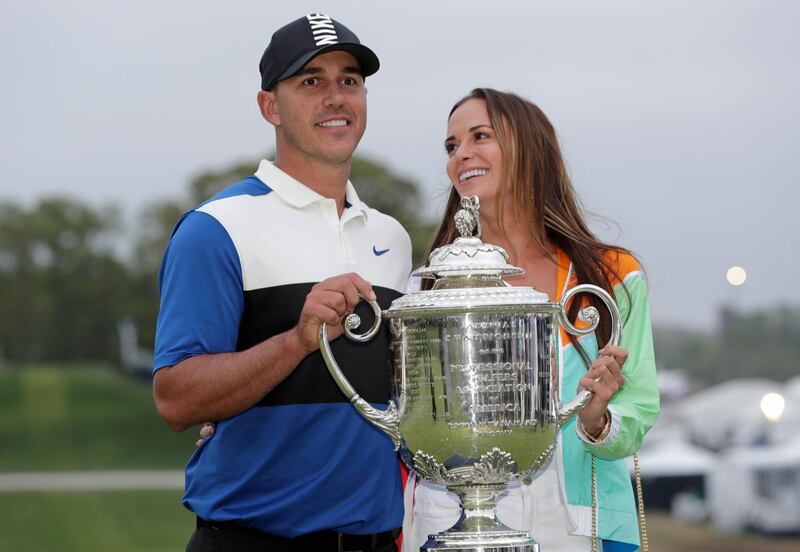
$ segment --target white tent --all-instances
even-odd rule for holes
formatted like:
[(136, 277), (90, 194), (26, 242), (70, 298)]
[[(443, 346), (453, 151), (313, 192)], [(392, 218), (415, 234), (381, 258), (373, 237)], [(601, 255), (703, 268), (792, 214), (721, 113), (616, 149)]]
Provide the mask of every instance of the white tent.
[(710, 472), (707, 488), (708, 494), (708, 504), (714, 526), (722, 531), (739, 531), (751, 527), (767, 532), (800, 532), (800, 440), (776, 446), (748, 447), (733, 449), (721, 456), (718, 466)]
[[(704, 503), (705, 483), (708, 475), (714, 468), (715, 455), (672, 435), (648, 445), (640, 451), (639, 462), (646, 505), (652, 508), (669, 510), (674, 517), (690, 520), (698, 520), (707, 518), (707, 510)], [(633, 464), (631, 460), (629, 466), (633, 472)]]
[(800, 428), (800, 376), (795, 376), (784, 384), (781, 392), (785, 400), (785, 407), (782, 415), (775, 425), (772, 434), (775, 442), (787, 442), (795, 439), (798, 434), (798, 428)]
[(764, 395), (771, 392), (782, 392), (784, 386), (771, 380), (754, 378), (744, 378), (729, 381), (699, 392), (683, 400), (676, 404), (676, 415), (684, 426), (693, 441), (712, 449), (718, 450), (734, 446), (749, 445), (767, 442), (774, 424), (767, 420), (761, 410), (760, 403)]
[(639, 455), (640, 472), (643, 477), (668, 477), (692, 475), (700, 475), (705, 476), (713, 470), (716, 462), (714, 454), (693, 445), (687, 442), (675, 439), (657, 442), (652, 446), (642, 450)]
[(794, 440), (794, 441), (768, 447), (745, 447), (732, 450), (722, 458), (725, 460), (740, 465), (745, 465), (755, 469), (763, 469), (788, 468), (795, 467), (800, 468), (800, 440)]

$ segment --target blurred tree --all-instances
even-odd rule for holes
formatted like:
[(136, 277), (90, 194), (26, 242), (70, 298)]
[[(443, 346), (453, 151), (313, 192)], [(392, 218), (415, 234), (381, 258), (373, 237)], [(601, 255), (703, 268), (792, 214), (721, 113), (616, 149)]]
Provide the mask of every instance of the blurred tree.
[(150, 276), (158, 273), (163, 252), (169, 238), (179, 218), (191, 207), (181, 201), (167, 200), (166, 201), (154, 202), (145, 207), (141, 215), (134, 233), (134, 240), (132, 252), (131, 267), (132, 272), (144, 274)]
[(800, 366), (800, 307), (784, 307), (767, 310), (742, 312), (724, 309), (719, 312), (720, 322), (718, 333), (704, 333), (685, 328), (654, 327), (656, 355), (659, 365), (667, 368), (684, 370), (694, 378), (709, 385), (739, 377), (761, 377), (784, 381), (798, 374)]
[(128, 262), (129, 268), (129, 293), (125, 294), (125, 316), (131, 320), (138, 333), (138, 344), (151, 350), (154, 344), (156, 319), (159, 304), (158, 274), (164, 250), (175, 225), (183, 213), (189, 209), (189, 204), (174, 200), (166, 200), (152, 203), (145, 208), (140, 216), (133, 239), (132, 254)]
[(800, 366), (800, 309), (782, 308), (747, 312), (739, 312), (728, 309), (722, 310), (721, 317), (720, 341), (717, 352), (713, 361), (716, 369), (712, 372), (713, 381), (720, 381), (731, 377), (750, 376), (767, 377), (782, 381), (798, 374)]
[(660, 367), (667, 369), (680, 369), (689, 371), (698, 378), (702, 373), (702, 379), (706, 379), (706, 372), (716, 350), (716, 341), (715, 336), (709, 333), (704, 333), (681, 327), (665, 327), (656, 325), (653, 329), (656, 358)]
[(214, 195), (221, 190), (254, 174), (259, 164), (259, 161), (244, 161), (233, 164), (229, 167), (218, 170), (207, 170), (196, 175), (189, 183), (189, 207), (202, 203)]
[(0, 343), (5, 355), (10, 359), (27, 361), (93, 359), (109, 359), (115, 356), (116, 344), (115, 323), (121, 312), (120, 290), (128, 288), (127, 270), (113, 250), (114, 236), (118, 230), (118, 213), (113, 209), (94, 210), (77, 202), (63, 198), (44, 199), (28, 210), (10, 202), (0, 203), (0, 304), (4, 305), (0, 325)]

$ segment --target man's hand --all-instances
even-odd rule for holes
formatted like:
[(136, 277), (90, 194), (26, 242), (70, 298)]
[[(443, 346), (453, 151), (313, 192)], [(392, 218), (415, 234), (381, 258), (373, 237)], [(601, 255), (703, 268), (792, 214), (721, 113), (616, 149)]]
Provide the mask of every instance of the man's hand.
[(348, 314), (352, 313), (360, 300), (359, 294), (371, 300), (375, 300), (376, 296), (370, 283), (363, 279), (358, 274), (350, 273), (330, 278), (320, 282), (313, 286), (305, 301), (298, 324), (294, 329), (301, 347), (309, 354), (319, 348), (319, 331), (323, 323), (327, 323), (330, 328), (328, 334), (330, 340), (339, 336), (342, 332), (341, 322)]
[(154, 378), (154, 394), (157, 408), (161, 416), (174, 431), (181, 431), (193, 425), (212, 420), (223, 420), (239, 414), (256, 404), (286, 378), (308, 354), (318, 349), (318, 333), (323, 322), (331, 325), (331, 338), (339, 335), (342, 330), (338, 326), (345, 315), (353, 311), (359, 300), (359, 293), (370, 299), (376, 298), (371, 284), (352, 273), (334, 277), (316, 284), (307, 296), (297, 325), (291, 329), (276, 335), (244, 351), (198, 355), (187, 358), (175, 365), (158, 370)]
[(593, 394), (591, 400), (579, 414), (580, 421), (586, 432), (592, 435), (597, 435), (602, 431), (607, 420), (605, 415), (609, 402), (624, 384), (624, 377), (622, 373), (622, 368), (628, 356), (627, 351), (620, 347), (609, 345), (599, 351), (599, 357), (593, 362), (591, 367), (580, 381), (580, 386), (592, 390)]

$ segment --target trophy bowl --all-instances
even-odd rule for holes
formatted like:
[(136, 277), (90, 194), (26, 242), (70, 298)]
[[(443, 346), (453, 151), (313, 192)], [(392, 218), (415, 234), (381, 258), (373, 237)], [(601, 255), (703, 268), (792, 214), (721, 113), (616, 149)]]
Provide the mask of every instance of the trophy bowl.
[(393, 301), (389, 309), (383, 312), (375, 301), (369, 301), (376, 319), (366, 334), (353, 333), (362, 324), (357, 314), (347, 316), (343, 333), (352, 340), (367, 341), (375, 335), (383, 321), (389, 322), (395, 394), (387, 410), (377, 410), (361, 398), (346, 379), (331, 352), (324, 323), (319, 333), (322, 356), (335, 382), (361, 415), (388, 434), (405, 463), (422, 478), (445, 486), (460, 497), (463, 513), (453, 528), (430, 537), (421, 550), (540, 552), (533, 535), (506, 527), (495, 516), (495, 502), (511, 480), (532, 478), (552, 457), (559, 428), (587, 404), (592, 394), (584, 389), (569, 403), (560, 402), (558, 367), (558, 324), (575, 336), (593, 332), (600, 320), (595, 307), (584, 307), (580, 315), (585, 324), (579, 329), (567, 319), (567, 306), (576, 293), (598, 294), (611, 313), (612, 329), (611, 344), (618, 344), (621, 328), (619, 311), (610, 295), (600, 287), (586, 284), (570, 288), (557, 303), (530, 287), (511, 287), (502, 280), (504, 274), (517, 274), (523, 271), (506, 263), (507, 255), (501, 247), (481, 242), (477, 197), (464, 197), (455, 221), (462, 237), (432, 252), (428, 265), (412, 274), (436, 280), (431, 290), (410, 293)]

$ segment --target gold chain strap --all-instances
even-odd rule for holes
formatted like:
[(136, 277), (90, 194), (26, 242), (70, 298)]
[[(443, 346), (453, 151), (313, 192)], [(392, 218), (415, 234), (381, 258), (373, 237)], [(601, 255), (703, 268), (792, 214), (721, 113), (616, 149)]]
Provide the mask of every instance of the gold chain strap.
[[(648, 552), (649, 548), (644, 507), (643, 495), (639, 463), (638, 453), (634, 453), (634, 467), (638, 512), (638, 520), (641, 542), (641, 552)], [(596, 497), (597, 489), (596, 466), (596, 458), (592, 454), (591, 461), (592, 493), (591, 516), (591, 552), (597, 552), (597, 504)]]
[(595, 465), (594, 453), (592, 456), (592, 552), (597, 552), (597, 468)]
[(641, 541), (641, 552), (648, 552), (648, 539), (646, 527), (642, 486), (640, 473), (638, 453), (634, 453), (634, 468), (638, 508), (638, 518)]

